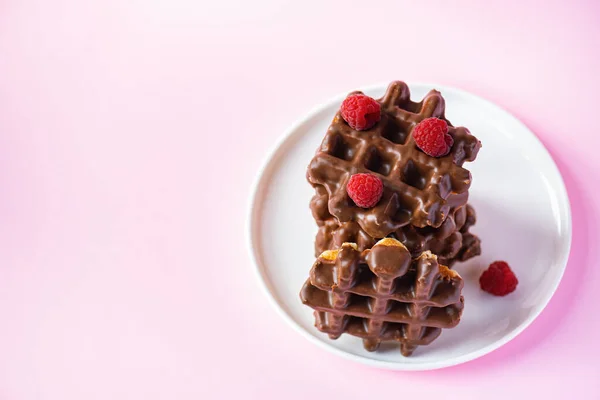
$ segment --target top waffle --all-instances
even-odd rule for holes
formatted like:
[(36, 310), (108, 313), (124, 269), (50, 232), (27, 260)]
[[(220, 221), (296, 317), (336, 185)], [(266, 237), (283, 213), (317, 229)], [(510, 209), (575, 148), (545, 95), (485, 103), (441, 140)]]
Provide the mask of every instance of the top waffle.
[[(438, 91), (431, 90), (420, 103), (410, 101), (410, 92), (406, 84), (400, 81), (391, 83), (382, 99), (377, 100), (381, 106), (381, 119), (373, 128), (363, 131), (356, 131), (345, 122), (339, 113), (335, 116), (319, 149), (308, 167), (307, 176), (309, 182), (316, 188), (324, 187), (328, 195), (328, 211), (341, 222), (356, 221), (366, 233), (373, 237), (383, 237), (408, 224), (420, 227), (440, 227), (452, 209), (466, 204), (471, 180), (471, 172), (461, 167), (465, 161), (474, 161), (482, 144), (466, 128), (449, 126), (449, 132), (455, 141), (449, 155), (436, 158), (427, 155), (417, 148), (410, 134), (415, 125), (424, 119), (434, 117), (445, 120), (445, 101)], [(383, 196), (375, 207), (368, 209), (358, 208), (347, 195), (346, 184), (350, 177), (358, 173), (374, 173), (382, 180), (384, 187)]]

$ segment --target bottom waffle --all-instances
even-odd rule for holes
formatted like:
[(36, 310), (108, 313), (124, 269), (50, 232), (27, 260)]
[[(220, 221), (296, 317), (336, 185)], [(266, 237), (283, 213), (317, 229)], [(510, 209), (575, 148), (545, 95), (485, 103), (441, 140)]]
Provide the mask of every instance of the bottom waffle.
[(437, 257), (428, 250), (415, 258), (401, 242), (391, 237), (379, 241), (371, 249), (360, 252), (356, 243), (345, 243), (337, 250), (327, 250), (320, 255), (310, 271), (310, 277), (303, 286), (300, 295), (302, 302), (315, 310), (315, 326), (335, 340), (344, 333), (362, 338), (365, 349), (375, 351), (383, 341), (394, 341), (399, 342), (401, 353), (409, 357), (418, 346), (429, 344), (439, 336), (442, 329), (454, 327), (459, 323), (464, 303), (462, 295), (463, 281), (459, 274), (438, 263)]

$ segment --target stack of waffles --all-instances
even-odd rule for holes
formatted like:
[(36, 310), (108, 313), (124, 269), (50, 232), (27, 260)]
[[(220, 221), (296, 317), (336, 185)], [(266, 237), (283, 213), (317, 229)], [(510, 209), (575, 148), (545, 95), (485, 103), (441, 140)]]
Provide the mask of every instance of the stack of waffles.
[[(481, 144), (466, 128), (453, 126), (446, 120), (444, 99), (438, 91), (430, 91), (421, 102), (411, 102), (409, 87), (400, 81), (391, 83), (382, 99), (377, 99), (381, 112), (379, 121), (369, 129), (360, 131), (352, 128), (338, 111), (307, 171), (307, 179), (316, 191), (309, 205), (319, 228), (315, 242), (316, 261), (301, 292), (302, 301), (315, 310), (316, 327), (335, 339), (343, 333), (361, 337), (365, 348), (370, 351), (376, 350), (381, 341), (399, 341), (402, 354), (410, 355), (417, 346), (428, 344), (440, 335), (441, 328), (451, 328), (459, 322), (463, 306), (461, 276), (446, 267), (480, 254), (480, 240), (468, 231), (475, 222), (475, 210), (467, 203), (472, 174), (462, 166), (466, 162), (475, 160)], [(422, 151), (415, 142), (411, 132), (418, 123), (430, 117), (446, 121), (453, 143), (447, 155), (434, 158)], [(354, 174), (373, 174), (383, 182), (383, 192), (377, 204), (368, 208), (358, 207), (349, 196), (345, 186)]]

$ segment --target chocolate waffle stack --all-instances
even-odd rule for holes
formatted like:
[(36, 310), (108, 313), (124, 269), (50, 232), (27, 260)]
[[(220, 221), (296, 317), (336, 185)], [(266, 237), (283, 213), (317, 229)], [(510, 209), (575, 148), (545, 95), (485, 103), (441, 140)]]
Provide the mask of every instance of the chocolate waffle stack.
[[(315, 266), (323, 264), (323, 255), (329, 250), (346, 250), (351, 242), (356, 256), (361, 253), (372, 254), (371, 248), (382, 238), (392, 238), (399, 243), (409, 256), (409, 262), (404, 267), (396, 266), (403, 273), (395, 277), (383, 277), (376, 273), (375, 298), (388, 298), (398, 291), (400, 276), (419, 274), (425, 256), (430, 266), (439, 263), (450, 265), (457, 261), (463, 261), (480, 254), (480, 240), (468, 231), (475, 222), (475, 210), (467, 203), (472, 174), (462, 166), (466, 161), (474, 161), (482, 144), (465, 128), (452, 126), (445, 116), (445, 102), (439, 91), (431, 90), (419, 104), (410, 100), (410, 91), (405, 83), (397, 81), (390, 84), (384, 96), (376, 102), (380, 105), (380, 117), (375, 125), (365, 130), (356, 130), (345, 121), (341, 112), (337, 113), (307, 170), (307, 179), (316, 192), (310, 204), (313, 215), (319, 227), (315, 243), (315, 253), (319, 258)], [(375, 312), (371, 301), (366, 301), (371, 314), (360, 313), (361, 322), (351, 318), (354, 314), (334, 311), (351, 307), (337, 298), (351, 298), (352, 288), (359, 281), (340, 282), (328, 287), (319, 284), (320, 275), (313, 271), (301, 294), (303, 302), (315, 309), (316, 327), (334, 338), (345, 332), (365, 338), (365, 348), (375, 350), (379, 341), (393, 339), (402, 342), (402, 354), (409, 355), (416, 345), (428, 343), (440, 334), (439, 328), (455, 326), (463, 306), (452, 308), (453, 323), (436, 321), (433, 326), (413, 322), (405, 327), (406, 320), (383, 318), (383, 314), (388, 315), (389, 301), (382, 312)], [(421, 122), (432, 117), (445, 121), (448, 126), (448, 134), (454, 139), (446, 155), (436, 157), (430, 156), (420, 149), (413, 136), (413, 129)], [(380, 199), (374, 206), (366, 208), (357, 206), (347, 192), (348, 181), (355, 174), (372, 174), (382, 181), (383, 189)], [(426, 292), (436, 288), (423, 287), (418, 301), (408, 308), (410, 316), (420, 308)], [(330, 293), (334, 294), (331, 308), (323, 302)], [(411, 325), (427, 326), (417, 335)], [(421, 311), (425, 319), (433, 310)], [(374, 329), (376, 324), (383, 324), (388, 328)], [(382, 280), (388, 279), (386, 286), (378, 287)], [(453, 279), (459, 280), (458, 274), (452, 272)], [(447, 307), (436, 303), (432, 303), (434, 307)]]

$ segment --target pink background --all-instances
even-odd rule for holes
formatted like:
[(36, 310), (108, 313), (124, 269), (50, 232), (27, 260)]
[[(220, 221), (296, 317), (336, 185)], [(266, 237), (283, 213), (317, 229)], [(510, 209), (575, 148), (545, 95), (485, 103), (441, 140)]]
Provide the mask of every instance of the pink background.
[[(600, 140), (600, 4), (592, 1), (507, 1), (491, 6), (479, 1), (248, 1), (116, 0), (94, 1), (56, 0), (4, 0), (0, 2), (0, 380), (0, 399), (70, 399), (339, 398), (377, 398), (418, 394), (424, 398), (500, 399), (515, 398), (600, 398), (599, 294), (600, 270), (596, 249), (600, 240)], [(548, 146), (565, 178), (573, 208), (573, 248), (566, 274), (552, 302), (533, 325), (508, 345), (476, 361), (439, 371), (412, 373), (382, 371), (345, 361), (310, 344), (280, 319), (259, 290), (246, 249), (243, 228), (250, 186), (267, 150), (293, 121), (330, 96), (361, 86), (395, 79), (436, 82), (464, 88), (498, 103), (523, 120)]]

